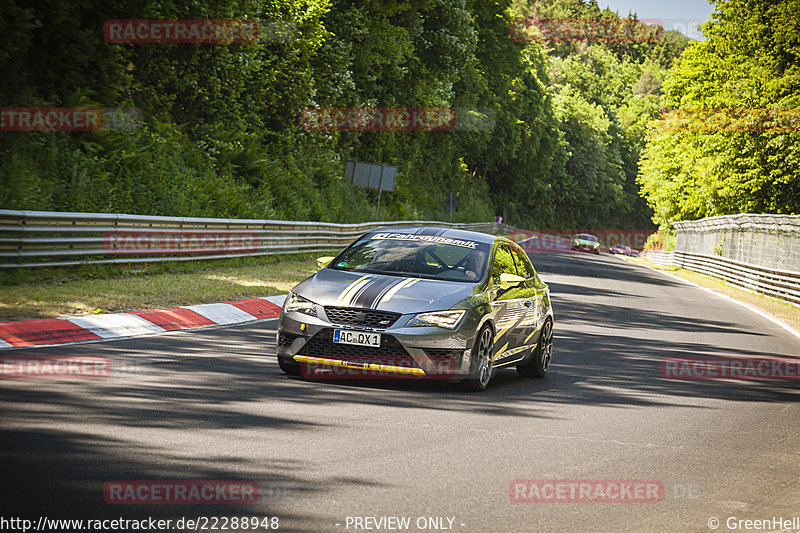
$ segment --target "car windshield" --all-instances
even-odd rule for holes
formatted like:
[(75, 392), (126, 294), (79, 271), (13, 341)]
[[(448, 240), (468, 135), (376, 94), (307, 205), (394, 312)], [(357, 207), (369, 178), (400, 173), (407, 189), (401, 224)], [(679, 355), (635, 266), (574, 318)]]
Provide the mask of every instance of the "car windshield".
[(333, 269), (462, 282), (477, 282), (483, 277), (490, 244), (466, 240), (426, 235), (387, 233), (369, 235), (353, 244), (333, 260), (329, 266)]
[(586, 234), (581, 234), (580, 237), (581, 240), (584, 240), (592, 242), (596, 242), (597, 240), (597, 238), (595, 236)]

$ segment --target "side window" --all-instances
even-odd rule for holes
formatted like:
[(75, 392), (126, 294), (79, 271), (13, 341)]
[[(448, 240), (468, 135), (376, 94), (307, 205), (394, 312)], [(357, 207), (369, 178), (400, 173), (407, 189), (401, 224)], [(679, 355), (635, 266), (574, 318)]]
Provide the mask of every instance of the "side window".
[(514, 255), (515, 262), (517, 267), (517, 274), (527, 279), (535, 277), (535, 272), (527, 256), (522, 251), (517, 249), (513, 249), (512, 252)]
[(503, 273), (507, 273), (516, 275), (517, 273), (513, 257), (509, 248), (505, 245), (501, 245), (496, 249), (492, 270), (492, 276), (494, 285), (500, 285), (500, 275)]

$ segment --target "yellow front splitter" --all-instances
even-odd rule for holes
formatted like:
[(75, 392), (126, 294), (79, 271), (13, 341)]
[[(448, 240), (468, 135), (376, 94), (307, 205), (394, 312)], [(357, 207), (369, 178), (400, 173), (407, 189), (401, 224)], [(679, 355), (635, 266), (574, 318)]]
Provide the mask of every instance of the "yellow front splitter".
[(304, 363), (316, 364), (339, 367), (380, 372), (387, 372), (425, 376), (425, 372), (421, 369), (417, 368), (405, 367), (390, 365), (385, 365), (370, 363), (357, 363), (345, 361), (315, 357), (300, 355), (296, 355), (292, 358), (297, 362)]

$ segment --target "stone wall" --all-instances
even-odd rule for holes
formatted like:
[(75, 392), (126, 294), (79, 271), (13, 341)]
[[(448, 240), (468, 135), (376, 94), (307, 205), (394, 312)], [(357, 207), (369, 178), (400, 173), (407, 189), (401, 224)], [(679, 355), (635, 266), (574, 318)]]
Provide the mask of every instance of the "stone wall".
[(686, 252), (726, 258), (745, 263), (772, 269), (800, 272), (800, 215), (744, 214), (711, 217), (693, 221), (684, 221), (672, 223), (677, 230), (676, 251)]

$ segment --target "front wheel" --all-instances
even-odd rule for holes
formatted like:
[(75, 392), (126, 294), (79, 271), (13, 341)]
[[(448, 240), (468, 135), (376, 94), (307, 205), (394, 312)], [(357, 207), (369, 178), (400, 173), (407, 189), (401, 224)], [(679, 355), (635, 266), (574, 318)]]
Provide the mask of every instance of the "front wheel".
[(544, 377), (548, 370), (552, 357), (553, 335), (553, 325), (552, 320), (548, 318), (543, 325), (539, 340), (531, 358), (528, 362), (517, 366), (517, 370), (520, 375), (527, 377)]
[(472, 353), (472, 360), (473, 372), (471, 376), (463, 381), (463, 386), (468, 390), (478, 392), (486, 389), (491, 378), (493, 367), (493, 332), (491, 326), (487, 324), (480, 330), (475, 342)]

